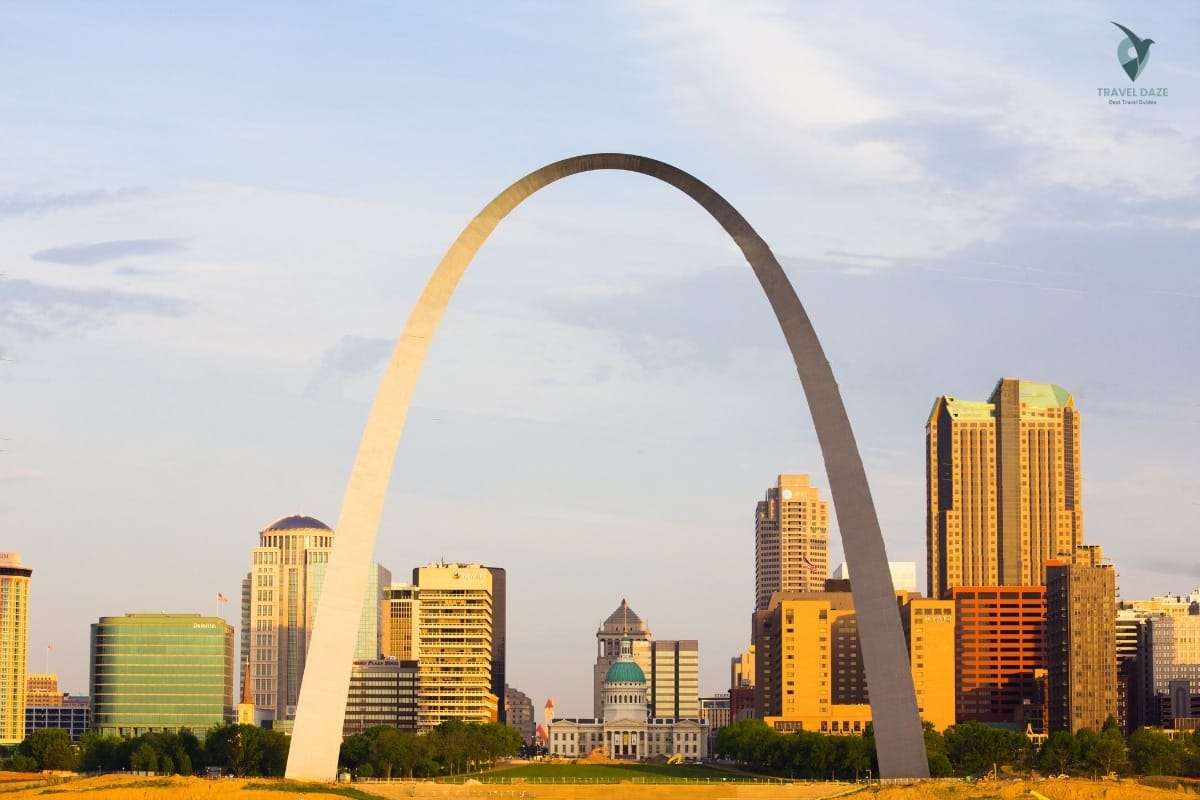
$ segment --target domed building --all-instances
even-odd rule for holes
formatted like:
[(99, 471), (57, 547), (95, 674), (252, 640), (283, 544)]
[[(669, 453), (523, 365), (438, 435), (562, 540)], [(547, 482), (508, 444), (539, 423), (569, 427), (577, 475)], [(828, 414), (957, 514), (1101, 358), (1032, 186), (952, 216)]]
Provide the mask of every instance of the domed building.
[(648, 718), (647, 680), (643, 670), (633, 658), (630, 639), (624, 637), (620, 642), (620, 654), (607, 670), (601, 685), (602, 714), (599, 718), (577, 719), (554, 719), (549, 726), (549, 749), (551, 755), (569, 758), (584, 757), (598, 750), (608, 757), (621, 760), (670, 760), (697, 761), (708, 757), (708, 721), (698, 719)]

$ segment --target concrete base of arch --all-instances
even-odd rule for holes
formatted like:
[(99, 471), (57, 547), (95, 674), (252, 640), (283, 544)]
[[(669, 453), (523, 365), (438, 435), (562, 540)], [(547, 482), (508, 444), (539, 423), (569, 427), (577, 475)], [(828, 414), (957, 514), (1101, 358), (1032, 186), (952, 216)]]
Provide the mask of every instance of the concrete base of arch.
[(293, 779), (330, 780), (335, 777), (362, 592), (373, 552), (390, 474), (415, 386), (431, 341), (460, 278), (482, 244), (506, 215), (537, 190), (573, 174), (601, 170), (628, 171), (653, 177), (687, 194), (710, 214), (735, 241), (755, 273), (778, 320), (802, 384), (822, 452), (846, 558), (854, 578), (852, 586), (882, 778), (928, 777), (926, 754), (902, 626), (892, 587), (885, 549), (862, 461), (833, 373), (806, 312), (779, 263), (765, 242), (733, 206), (699, 179), (664, 162), (630, 154), (604, 153), (572, 157), (540, 168), (506, 188), (471, 221), (447, 251), (420, 296), (389, 361), (366, 426), (345, 493), (305, 667), (286, 774)]

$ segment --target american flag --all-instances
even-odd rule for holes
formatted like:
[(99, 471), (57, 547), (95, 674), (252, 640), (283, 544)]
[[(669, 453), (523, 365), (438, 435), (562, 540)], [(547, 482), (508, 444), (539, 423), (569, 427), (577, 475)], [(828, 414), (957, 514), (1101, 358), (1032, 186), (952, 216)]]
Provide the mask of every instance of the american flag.
[(221, 593), (217, 593), (217, 601), (220, 603), (225, 603), (229, 602), (227, 597)]

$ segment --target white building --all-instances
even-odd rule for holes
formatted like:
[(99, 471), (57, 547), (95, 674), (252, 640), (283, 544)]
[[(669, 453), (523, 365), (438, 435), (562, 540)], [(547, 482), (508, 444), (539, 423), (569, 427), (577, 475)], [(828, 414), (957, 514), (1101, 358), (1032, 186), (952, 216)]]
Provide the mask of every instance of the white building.
[(602, 714), (601, 718), (573, 719), (554, 719), (548, 727), (550, 755), (568, 758), (584, 757), (598, 749), (609, 757), (622, 760), (670, 760), (697, 761), (707, 758), (709, 723), (701, 719), (650, 718), (648, 714), (648, 693), (645, 673), (633, 658), (629, 639), (621, 641), (621, 654), (607, 671), (602, 686)]

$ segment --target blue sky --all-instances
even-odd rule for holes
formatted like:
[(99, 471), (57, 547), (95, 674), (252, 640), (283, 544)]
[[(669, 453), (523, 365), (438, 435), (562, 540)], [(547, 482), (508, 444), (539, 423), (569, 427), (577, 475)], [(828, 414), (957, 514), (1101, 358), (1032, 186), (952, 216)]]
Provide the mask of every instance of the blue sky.
[[(682, 3), (379, 3), (0, 4), (0, 525), (4, 545), (34, 567), (29, 663), (40, 671), (47, 644), (66, 691), (86, 693), (87, 626), (101, 615), (157, 610), (214, 612), (216, 592), (235, 597), (258, 531), (276, 517), (301, 511), (333, 523), (382, 364), (424, 282), (460, 228), (502, 187), (547, 162), (587, 151), (629, 151), (668, 161), (702, 178), (738, 207), (778, 253), (823, 339), (863, 450), (891, 558), (924, 562), (924, 421), (937, 394), (983, 399), (1002, 375), (1059, 383), (1074, 393), (1083, 418), (1085, 536), (1115, 561), (1124, 598), (1200, 587), (1198, 532), (1200, 285), (1200, 9), (1190, 3), (920, 4)], [(399, 577), (431, 559), (476, 560), (509, 568), (510, 683), (569, 715), (588, 712), (595, 629), (624, 596), (660, 638), (700, 638), (704, 692), (727, 688), (729, 659), (747, 645), (753, 599), (753, 506), (779, 472), (810, 472), (827, 497), (820, 455), (790, 358), (753, 277), (718, 227), (684, 197), (639, 175), (587, 174), (542, 190), (501, 225), (466, 275), (430, 353), (398, 457), (376, 556)], [(1122, 36), (1112, 19), (1155, 41), (1144, 74), (1131, 84), (1115, 57)], [(1156, 105), (1110, 106), (1098, 88), (1167, 87)]]

